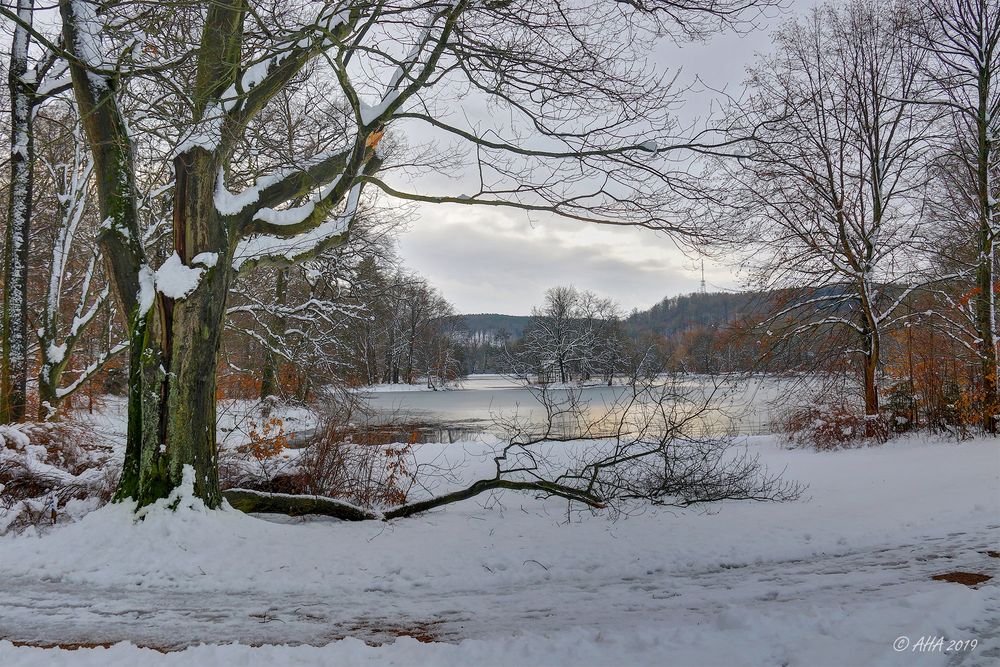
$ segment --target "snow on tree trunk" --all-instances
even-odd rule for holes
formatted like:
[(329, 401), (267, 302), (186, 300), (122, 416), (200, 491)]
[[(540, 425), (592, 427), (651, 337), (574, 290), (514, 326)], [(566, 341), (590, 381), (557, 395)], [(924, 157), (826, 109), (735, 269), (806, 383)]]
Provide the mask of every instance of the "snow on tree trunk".
[[(25, 26), (18, 24), (14, 28), (8, 77), (11, 105), (11, 151), (10, 164), (11, 176), (8, 209), (8, 222), (5, 239), (3, 262), (3, 306), (0, 327), (0, 338), (2, 342), (2, 362), (0, 366), (0, 423), (23, 422), (26, 410), (28, 364), (27, 351), (27, 264), (29, 245), (33, 178), (32, 168), (34, 148), (31, 124), (33, 89), (27, 80), (29, 32)], [(32, 0), (18, 0), (18, 16), (27, 23), (31, 22)]]
[(143, 506), (169, 494), (181, 481), (185, 465), (192, 465), (195, 471), (194, 490), (211, 508), (220, 504), (216, 454), (216, 370), (230, 279), (227, 227), (219, 219), (214, 202), (218, 165), (215, 154), (197, 147), (175, 158), (174, 251), (179, 263), (167, 263), (157, 271), (150, 326), (142, 359), (143, 424), (136, 499)]

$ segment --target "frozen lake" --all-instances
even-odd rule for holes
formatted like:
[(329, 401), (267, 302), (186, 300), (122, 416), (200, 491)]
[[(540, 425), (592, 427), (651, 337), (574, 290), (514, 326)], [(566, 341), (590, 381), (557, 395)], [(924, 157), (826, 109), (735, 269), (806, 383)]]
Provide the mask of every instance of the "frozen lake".
[[(451, 441), (478, 432), (499, 432), (498, 420), (515, 416), (539, 427), (546, 423), (546, 410), (538, 398), (538, 390), (528, 388), (508, 377), (499, 375), (474, 375), (463, 381), (458, 387), (439, 391), (380, 389), (361, 394), (378, 419), (399, 423), (427, 425), (441, 431), (437, 439)], [(682, 377), (678, 385), (692, 401), (683, 410), (702, 405), (711, 397), (713, 407), (700, 415), (698, 430), (714, 434), (730, 433), (755, 434), (769, 432), (773, 400), (781, 395), (783, 382), (774, 379), (758, 380), (712, 378), (692, 375)], [(620, 405), (632, 398), (632, 389), (626, 385), (595, 385), (569, 389), (550, 389), (557, 400), (566, 401), (571, 391), (579, 392), (586, 420), (591, 423), (604, 420), (605, 424), (621, 413)], [(642, 396), (629, 407), (633, 412), (651, 409), (656, 404), (650, 396)]]

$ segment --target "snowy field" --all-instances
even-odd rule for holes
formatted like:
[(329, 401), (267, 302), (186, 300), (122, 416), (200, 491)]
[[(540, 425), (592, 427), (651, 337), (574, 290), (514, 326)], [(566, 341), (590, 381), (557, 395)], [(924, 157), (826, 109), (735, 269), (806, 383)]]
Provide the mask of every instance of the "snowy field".
[[(772, 468), (785, 468), (787, 477), (810, 484), (802, 500), (787, 504), (740, 502), (686, 510), (648, 510), (627, 519), (568, 512), (564, 502), (539, 500), (508, 492), (391, 523), (343, 523), (331, 520), (267, 520), (229, 511), (206, 512), (186, 497), (174, 516), (158, 506), (136, 523), (128, 506), (108, 506), (42, 537), (0, 537), (0, 638), (0, 665), (465, 665), (993, 665), (1000, 657), (1000, 560), (985, 553), (1000, 548), (1000, 449), (995, 442), (899, 441), (884, 447), (827, 453), (784, 449), (768, 436), (748, 442)], [(900, 636), (979, 640), (972, 652), (894, 651), (892, 644)], [(932, 575), (956, 570), (989, 574), (995, 578), (977, 588), (931, 580)], [(424, 445), (423, 456), (439, 456), (444, 445)], [(468, 443), (464, 454), (475, 460), (479, 443)], [(55, 644), (84, 646), (73, 650), (37, 648)]]

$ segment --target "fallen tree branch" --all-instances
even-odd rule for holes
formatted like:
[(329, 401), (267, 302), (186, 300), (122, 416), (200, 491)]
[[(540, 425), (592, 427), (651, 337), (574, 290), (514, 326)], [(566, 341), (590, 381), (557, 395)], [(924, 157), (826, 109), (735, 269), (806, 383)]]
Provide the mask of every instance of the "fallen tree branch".
[(584, 491), (546, 481), (516, 481), (493, 478), (478, 481), (463, 489), (432, 498), (395, 507), (385, 512), (376, 512), (339, 500), (323, 496), (268, 493), (245, 489), (227, 489), (222, 494), (232, 507), (247, 513), (273, 513), (297, 516), (317, 514), (349, 521), (386, 520), (408, 517), (441, 506), (471, 498), (484, 492), (496, 489), (505, 489), (521, 491), (533, 491), (580, 502), (594, 508), (603, 508), (605, 504), (602, 499)]
[(380, 514), (370, 511), (350, 503), (323, 496), (268, 493), (245, 489), (229, 489), (221, 493), (232, 507), (246, 513), (272, 513), (299, 516), (310, 514), (317, 514), (349, 521), (377, 520), (385, 518)]
[(580, 502), (595, 508), (603, 508), (605, 505), (602, 499), (589, 493), (570, 487), (546, 481), (516, 481), (494, 478), (478, 481), (464, 489), (425, 500), (396, 507), (385, 512), (385, 519), (406, 517), (451, 503), (467, 499), (489, 490), (504, 489), (539, 492)]

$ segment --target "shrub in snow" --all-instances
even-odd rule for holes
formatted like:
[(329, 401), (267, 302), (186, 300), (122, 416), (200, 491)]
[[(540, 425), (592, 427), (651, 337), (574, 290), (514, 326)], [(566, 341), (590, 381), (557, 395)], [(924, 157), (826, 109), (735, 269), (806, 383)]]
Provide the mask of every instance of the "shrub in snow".
[(890, 437), (891, 430), (889, 422), (882, 416), (873, 417), (867, 416), (842, 405), (826, 405), (820, 404), (797, 408), (788, 411), (780, 421), (782, 431), (787, 441), (796, 446), (809, 447), (821, 450), (830, 450), (885, 442)]
[(251, 420), (248, 435), (249, 441), (237, 447), (237, 452), (253, 459), (260, 468), (261, 476), (266, 479), (271, 477), (269, 462), (278, 459), (287, 459), (286, 451), (294, 434), (286, 432), (283, 419), (275, 416), (267, 416), (257, 420)]
[(352, 429), (337, 418), (329, 418), (317, 431), (298, 466), (302, 492), (345, 499), (364, 508), (389, 507), (403, 504), (414, 481), (414, 466), (411, 443), (385, 443), (378, 437), (379, 433), (363, 429)]
[(87, 512), (109, 501), (116, 484), (117, 465), (111, 460), (111, 448), (94, 441), (92, 428), (70, 421), (53, 423), (28, 423), (0, 427), (0, 534), (44, 527), (57, 520)]
[(397, 443), (394, 430), (367, 424), (355, 424), (352, 420), (352, 404), (339, 409), (335, 407), (313, 432), (301, 439), (302, 449), (290, 449), (297, 434), (286, 432), (282, 419), (273, 416), (251, 421), (247, 442), (229, 451), (220, 463), (221, 484), (225, 489), (236, 488), (295, 495), (316, 495), (345, 500), (355, 505), (371, 509), (403, 504), (415, 480), (412, 443)]
[(891, 385), (886, 393), (884, 404), (888, 424), (894, 432), (901, 433), (910, 431), (917, 427), (917, 403), (913, 383), (907, 379)]

